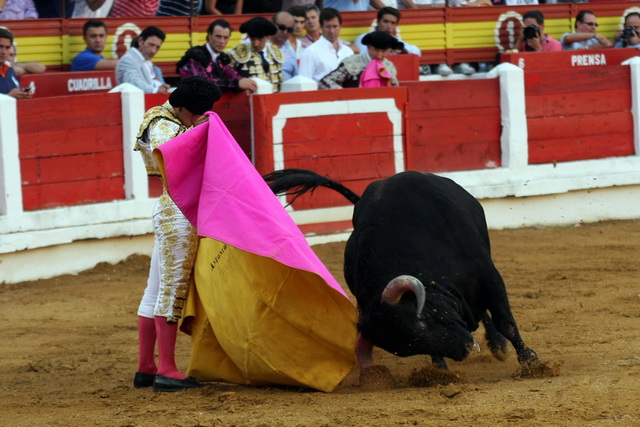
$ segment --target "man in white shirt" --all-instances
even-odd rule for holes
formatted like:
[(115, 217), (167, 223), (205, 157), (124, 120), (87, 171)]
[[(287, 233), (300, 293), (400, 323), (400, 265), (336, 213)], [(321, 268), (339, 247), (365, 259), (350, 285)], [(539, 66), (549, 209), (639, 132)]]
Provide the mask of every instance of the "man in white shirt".
[[(403, 43), (404, 47), (403, 52), (391, 52), (394, 53), (398, 53), (413, 54), (419, 57), (421, 56), (421, 51), (419, 47), (404, 42), (398, 35), (397, 27), (398, 27), (401, 16), (400, 12), (396, 9), (391, 7), (384, 7), (379, 10), (377, 16), (377, 23), (376, 30), (385, 32), (395, 37), (399, 41)], [(368, 48), (362, 43), (362, 39), (369, 33), (363, 33), (355, 40), (354, 44), (360, 48), (361, 52), (365, 52)]]
[(338, 67), (342, 60), (354, 54), (352, 49), (340, 42), (339, 38), (342, 21), (342, 16), (338, 10), (331, 8), (324, 8), (320, 15), (320, 20), (322, 35), (316, 42), (312, 44), (303, 51), (300, 61), (299, 75), (318, 81)]
[(144, 29), (136, 39), (127, 53), (120, 59), (116, 68), (116, 79), (118, 84), (125, 83), (130, 83), (141, 89), (146, 93), (158, 93), (167, 94), (170, 88), (170, 85), (165, 84), (159, 69), (153, 66), (151, 60), (160, 49), (166, 37), (165, 33), (157, 27), (150, 26)]

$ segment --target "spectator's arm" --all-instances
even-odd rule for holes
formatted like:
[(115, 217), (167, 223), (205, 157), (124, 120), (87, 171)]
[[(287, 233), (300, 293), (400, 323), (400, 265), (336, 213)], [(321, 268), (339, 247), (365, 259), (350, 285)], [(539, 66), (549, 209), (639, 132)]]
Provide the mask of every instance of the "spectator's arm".
[(106, 0), (85, 0), (85, 1), (88, 6), (92, 11), (96, 11), (98, 9), (102, 6), (103, 6)]
[(237, 0), (235, 6), (234, 14), (237, 15), (243, 14), (242, 13), (244, 1), (245, 0)]
[(7, 0), (0, 0), (0, 10), (4, 9), (5, 3), (6, 5)]
[(220, 15), (224, 14), (221, 11), (216, 8), (217, 4), (217, 0), (205, 0), (204, 10), (206, 14), (215, 15)]
[(112, 70), (116, 68), (118, 64), (118, 59), (101, 59), (96, 63), (95, 68), (95, 70)]
[(371, 0), (370, 3), (371, 7), (372, 7), (377, 10), (387, 6), (380, 0)]
[(595, 37), (598, 41), (598, 43), (592, 44), (587, 47), (590, 49), (611, 48), (614, 44), (605, 37), (599, 34), (596, 34)]
[(412, 1), (414, 0), (399, 0), (405, 7), (407, 9), (416, 9), (419, 7)]
[(15, 88), (13, 89), (6, 94), (17, 99), (28, 99), (32, 98), (32, 96), (31, 92), (26, 92), (19, 88)]
[(479, 0), (475, 1), (469, 2), (461, 6), (466, 7), (475, 7), (492, 6), (492, 4), (491, 0)]
[(579, 42), (583, 42), (595, 37), (597, 36), (593, 33), (575, 32), (577, 33), (568, 34), (563, 37), (562, 42), (566, 45), (571, 45), (572, 43)]
[(17, 63), (12, 66), (17, 75), (19, 76), (23, 74), (40, 74), (46, 72), (46, 67), (44, 64), (37, 62), (20, 62), (22, 63)]

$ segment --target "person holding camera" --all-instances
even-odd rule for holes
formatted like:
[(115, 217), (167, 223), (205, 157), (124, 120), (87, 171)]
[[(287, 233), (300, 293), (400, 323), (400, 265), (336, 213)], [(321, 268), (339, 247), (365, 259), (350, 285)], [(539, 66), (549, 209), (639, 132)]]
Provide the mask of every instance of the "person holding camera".
[(602, 35), (595, 32), (598, 26), (595, 14), (591, 11), (587, 10), (583, 10), (576, 15), (575, 31), (563, 34), (561, 41), (562, 46), (564, 50), (596, 49), (609, 48), (613, 46), (612, 42)]
[(617, 31), (614, 40), (614, 48), (623, 48), (627, 47), (640, 48), (640, 13), (636, 12), (631, 12), (625, 16), (623, 29)]
[(540, 11), (536, 10), (526, 12), (523, 16), (523, 26), (524, 26), (521, 38), (520, 52), (545, 52), (562, 51), (562, 44), (557, 40), (553, 39), (549, 34), (544, 33), (544, 16)]

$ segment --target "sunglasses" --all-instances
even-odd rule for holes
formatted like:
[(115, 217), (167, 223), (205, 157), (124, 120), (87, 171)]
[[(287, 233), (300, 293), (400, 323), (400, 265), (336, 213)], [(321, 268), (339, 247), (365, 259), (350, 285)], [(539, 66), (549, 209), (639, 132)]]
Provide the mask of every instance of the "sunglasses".
[(585, 22), (583, 21), (584, 24), (588, 26), (595, 27), (597, 28), (598, 26), (598, 24), (594, 22)]
[(285, 31), (289, 33), (293, 33), (294, 29), (293, 27), (286, 27), (285, 25), (281, 24), (276, 24), (277, 28), (281, 31)]

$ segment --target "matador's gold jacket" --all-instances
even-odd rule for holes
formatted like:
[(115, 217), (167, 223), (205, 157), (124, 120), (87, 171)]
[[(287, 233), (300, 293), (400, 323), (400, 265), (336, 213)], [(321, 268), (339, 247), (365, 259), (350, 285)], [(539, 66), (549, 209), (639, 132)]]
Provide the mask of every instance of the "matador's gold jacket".
[(269, 73), (265, 72), (260, 55), (253, 49), (249, 43), (241, 43), (226, 52), (231, 58), (230, 66), (234, 68), (242, 77), (255, 77), (272, 83), (274, 93), (280, 91), (280, 87), (284, 79), (282, 71), (282, 67), (285, 59), (283, 54), (277, 46), (267, 43), (264, 50), (265, 54), (265, 58), (269, 64)]

